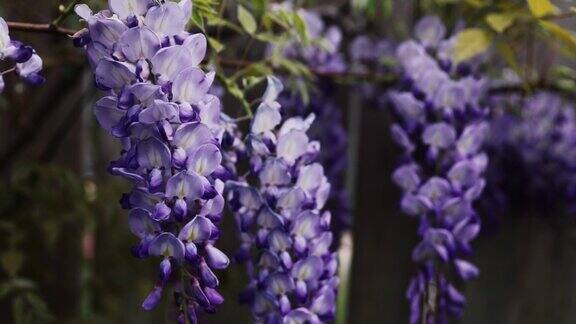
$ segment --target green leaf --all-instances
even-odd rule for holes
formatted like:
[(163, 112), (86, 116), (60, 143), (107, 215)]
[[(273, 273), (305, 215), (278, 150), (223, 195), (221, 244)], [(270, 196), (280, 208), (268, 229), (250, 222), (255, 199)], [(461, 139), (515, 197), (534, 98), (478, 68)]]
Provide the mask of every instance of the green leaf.
[(486, 0), (466, 0), (466, 3), (471, 6), (479, 9), (485, 7), (489, 5), (488, 1)]
[(223, 44), (216, 39), (211, 37), (208, 37), (208, 42), (210, 46), (216, 53), (220, 53), (225, 47)]
[(540, 21), (540, 25), (556, 37), (561, 41), (562, 41), (567, 48), (569, 50), (573, 53), (576, 53), (576, 36), (566, 29), (555, 23), (546, 21)]
[(304, 45), (308, 45), (309, 43), (308, 29), (304, 20), (298, 13), (299, 12), (294, 12), (293, 17), (293, 22), (295, 26), (298, 33), (298, 35), (304, 44)]
[(204, 23), (204, 19), (200, 11), (193, 11), (191, 19), (194, 25), (198, 28), (203, 31), (205, 31)]
[(488, 25), (495, 31), (499, 33), (503, 32), (513, 24), (516, 17), (516, 15), (509, 13), (494, 13), (492, 14), (488, 14), (485, 19)]
[(241, 80), (242, 85), (245, 90), (251, 89), (255, 86), (262, 82), (266, 78), (263, 76), (258, 77), (254, 76), (250, 76), (246, 77), (243, 77)]
[(458, 33), (454, 50), (455, 50), (454, 56), (455, 62), (460, 62), (465, 60), (470, 59), (486, 51), (489, 47), (492, 41), (492, 35), (486, 31), (482, 29), (478, 28), (469, 28), (465, 29)]
[(250, 116), (252, 116), (252, 111), (251, 113), (250, 105), (246, 99), (244, 93), (239, 87), (236, 83), (229, 79), (224, 79), (223, 82), (229, 94), (236, 98), (238, 100), (239, 100), (242, 106), (246, 113)]
[(508, 42), (505, 42), (501, 41), (496, 44), (496, 47), (499, 52), (508, 64), (514, 71), (519, 77), (522, 73), (519, 66), (516, 56), (512, 48)]
[(260, 20), (268, 7), (268, 0), (253, 0), (252, 2), (254, 9), (255, 14)]
[(243, 33), (243, 29), (236, 25), (222, 18), (216, 16), (214, 17), (207, 17), (206, 20), (206, 24), (210, 26), (219, 26), (228, 28), (238, 33)]
[(527, 0), (529, 9), (533, 15), (534, 16), (538, 18), (555, 13), (557, 9), (551, 2), (550, 0)]
[(297, 76), (303, 76), (307, 78), (312, 79), (313, 77), (312, 73), (310, 71), (307, 66), (297, 61), (290, 60), (283, 58), (279, 58), (276, 63), (278, 64), (287, 71), (291, 74)]
[(24, 255), (20, 252), (13, 250), (5, 252), (0, 256), (0, 263), (5, 271), (13, 278), (20, 270), (24, 260)]
[(242, 27), (251, 35), (255, 33), (257, 28), (257, 24), (252, 14), (245, 8), (241, 5), (238, 5), (237, 9), (237, 13), (238, 19)]

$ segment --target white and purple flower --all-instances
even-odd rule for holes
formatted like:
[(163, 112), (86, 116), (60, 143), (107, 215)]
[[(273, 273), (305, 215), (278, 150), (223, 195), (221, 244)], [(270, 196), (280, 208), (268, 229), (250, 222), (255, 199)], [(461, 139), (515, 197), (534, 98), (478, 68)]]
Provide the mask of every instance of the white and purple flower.
[(331, 217), (329, 212), (323, 210), (330, 191), (330, 185), (320, 164), (314, 162), (320, 152), (319, 142), (310, 141), (306, 133), (312, 120), (293, 118), (282, 121), (279, 104), (275, 99), (282, 89), (279, 80), (269, 77), (267, 94), (257, 110), (247, 139), (251, 170), (245, 177), (229, 183), (231, 202), (242, 244), (236, 256), (237, 260), (246, 262), (251, 281), (242, 296), (244, 301), (250, 304), (256, 321), (270, 323), (320, 323), (334, 318), (338, 279), (336, 275), (337, 267), (337, 255), (330, 251), (333, 238), (330, 228)]
[(141, 241), (133, 250), (134, 255), (142, 258), (152, 256), (160, 257), (160, 278), (153, 290), (143, 303), (143, 309), (152, 309), (159, 301), (163, 291), (170, 284), (174, 285), (175, 300), (180, 321), (196, 323), (198, 311), (213, 312), (223, 299), (216, 289), (220, 284), (213, 270), (225, 269), (229, 263), (228, 257), (215, 246), (220, 233), (217, 225), (221, 218), (224, 206), (223, 194), (226, 169), (223, 165), (222, 147), (226, 124), (221, 121), (220, 100), (208, 92), (214, 79), (214, 72), (206, 73), (197, 67), (205, 57), (207, 45), (205, 35), (187, 33), (186, 27), (191, 15), (191, 0), (157, 2), (146, 0), (109, 0), (109, 9), (94, 14), (86, 5), (78, 5), (75, 12), (87, 22), (88, 28), (75, 34), (75, 43), (85, 48), (99, 88), (107, 92), (94, 106), (94, 113), (100, 125), (115, 137), (121, 139), (123, 146), (120, 158), (110, 164), (110, 172), (125, 178), (133, 184), (133, 190), (121, 200), (124, 208), (129, 209), (129, 224), (132, 231)]

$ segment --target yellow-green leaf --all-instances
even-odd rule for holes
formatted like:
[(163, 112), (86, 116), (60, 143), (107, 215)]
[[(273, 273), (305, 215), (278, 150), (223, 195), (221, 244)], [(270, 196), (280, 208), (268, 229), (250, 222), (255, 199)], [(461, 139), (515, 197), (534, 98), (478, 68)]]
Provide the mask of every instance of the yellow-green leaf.
[(12, 277), (16, 276), (20, 270), (24, 260), (23, 254), (15, 250), (11, 250), (4, 253), (0, 256), (0, 263), (3, 269)]
[(495, 31), (499, 33), (503, 32), (513, 24), (516, 17), (513, 13), (494, 13), (492, 14), (488, 14), (485, 19), (488, 25)]
[(515, 73), (519, 76), (523, 73), (520, 69), (517, 59), (516, 55), (508, 42), (501, 41), (496, 44), (496, 47), (498, 51), (502, 56)]
[(257, 28), (257, 24), (252, 14), (245, 8), (241, 5), (238, 5), (237, 10), (238, 19), (240, 23), (240, 24), (249, 34), (253, 34), (255, 33)]
[(489, 4), (488, 1), (484, 0), (466, 0), (466, 3), (476, 8), (482, 8), (488, 5)]
[(551, 14), (555, 13), (557, 9), (551, 2), (550, 0), (527, 0), (528, 4), (528, 6), (533, 15), (534, 16), (538, 18)]
[(458, 33), (454, 50), (454, 58), (456, 62), (460, 62), (474, 57), (486, 51), (489, 47), (491, 43), (492, 39), (492, 35), (486, 31), (482, 29), (478, 28), (468, 28), (470, 29), (465, 29)]
[(566, 46), (571, 52), (576, 53), (576, 36), (568, 30), (555, 23), (547, 21), (540, 21), (540, 25), (547, 30), (565, 44)]
[(210, 37), (208, 37), (208, 42), (211, 48), (217, 53), (219, 53), (223, 50), (225, 46), (220, 42), (214, 38)]
[(299, 36), (302, 42), (306, 45), (309, 43), (308, 30), (306, 24), (304, 20), (299, 14), (300, 13), (296, 12), (293, 15), (293, 21)]

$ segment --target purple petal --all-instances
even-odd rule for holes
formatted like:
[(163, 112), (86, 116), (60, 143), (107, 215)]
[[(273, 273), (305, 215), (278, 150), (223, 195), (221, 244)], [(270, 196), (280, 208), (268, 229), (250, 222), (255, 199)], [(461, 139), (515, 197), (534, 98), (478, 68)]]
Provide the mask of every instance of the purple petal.
[(160, 230), (160, 224), (156, 221), (151, 218), (150, 212), (140, 208), (135, 208), (130, 211), (128, 220), (130, 229), (132, 233), (142, 239), (152, 236)]
[(39, 73), (42, 69), (43, 64), (42, 60), (39, 55), (35, 54), (33, 54), (27, 62), (21, 63), (16, 64), (16, 70), (19, 75), (24, 78), (28, 78), (33, 75)]
[(220, 164), (222, 160), (222, 155), (219, 149), (216, 145), (212, 144), (203, 144), (189, 156), (188, 161), (187, 169), (192, 170), (198, 174), (203, 176), (207, 176), (213, 173)]
[(267, 278), (266, 285), (266, 289), (270, 292), (277, 296), (284, 295), (291, 292), (294, 288), (294, 283), (292, 279), (287, 275), (283, 273), (276, 273), (271, 275)]
[(479, 170), (477, 170), (476, 165), (472, 162), (467, 160), (463, 160), (456, 163), (449, 171), (447, 175), (453, 186), (458, 190), (466, 189), (470, 187), (475, 184), (479, 176)]
[(113, 133), (113, 129), (120, 121), (124, 117), (126, 113), (124, 110), (117, 108), (117, 102), (115, 97), (108, 96), (110, 97), (104, 97), (95, 103), (93, 110), (95, 116), (101, 127), (108, 131), (109, 133)]
[(191, 154), (199, 147), (204, 144), (210, 143), (214, 141), (214, 138), (210, 130), (205, 124), (192, 123), (182, 124), (176, 131), (174, 135), (174, 144), (179, 147), (185, 150), (187, 154)]
[(108, 2), (109, 8), (123, 20), (131, 16), (141, 16), (145, 14), (151, 2), (150, 0), (109, 0)]
[(281, 80), (273, 76), (268, 76), (267, 79), (267, 87), (265, 92), (262, 98), (263, 102), (268, 103), (270, 103), (275, 102), (278, 97), (282, 91), (283, 91), (284, 87)]
[(436, 206), (438, 206), (446, 200), (451, 192), (451, 188), (449, 182), (444, 179), (437, 177), (432, 177), (421, 187), (419, 191), (419, 195), (423, 196)]
[(155, 286), (155, 287), (151, 293), (147, 296), (142, 305), (143, 309), (149, 311), (153, 309), (157, 306), (161, 299), (162, 295), (162, 286), (157, 285), (159, 286)]
[(265, 186), (272, 185), (272, 186), (279, 185), (284, 185), (290, 183), (291, 179), (286, 163), (281, 160), (277, 159), (270, 159), (265, 162), (263, 167), (259, 174), (259, 178), (261, 183)]
[(292, 277), (304, 281), (309, 281), (318, 279), (322, 274), (324, 270), (324, 265), (321, 258), (315, 256), (311, 256), (303, 260), (298, 261), (294, 266), (292, 270)]
[(158, 168), (162, 167), (168, 169), (171, 167), (171, 154), (169, 148), (163, 143), (158, 139), (152, 137), (138, 143), (137, 148), (137, 158), (138, 164), (142, 167), (146, 169)]
[(305, 211), (298, 215), (292, 226), (291, 233), (295, 235), (300, 236), (307, 239), (311, 239), (317, 237), (320, 232), (320, 216), (310, 211)]
[(95, 75), (96, 83), (101, 86), (108, 89), (119, 89), (132, 83), (136, 78), (134, 66), (129, 64), (108, 59), (101, 59), (99, 62), (95, 70)]
[(88, 21), (90, 36), (93, 42), (99, 43), (109, 49), (113, 48), (114, 44), (118, 42), (121, 36), (128, 28), (123, 22), (118, 19), (114, 18), (108, 18), (101, 16), (97, 18), (93, 16), (94, 17), (89, 18)]
[(299, 171), (298, 177), (296, 185), (301, 188), (309, 194), (313, 194), (319, 187), (322, 183), (325, 177), (324, 173), (324, 169), (322, 165), (318, 163), (312, 163), (314, 164), (307, 165), (301, 168)]
[(288, 163), (292, 163), (301, 156), (307, 151), (309, 141), (308, 137), (305, 132), (294, 130), (286, 134), (281, 136), (278, 140), (277, 149), (277, 153), (278, 157), (284, 158)]
[(210, 220), (205, 217), (201, 216), (196, 216), (193, 220), (188, 223), (183, 227), (178, 236), (180, 240), (188, 242), (201, 243), (209, 240), (213, 232), (214, 226)]
[(189, 50), (182, 46), (177, 45), (161, 49), (156, 54), (151, 60), (153, 72), (165, 78), (165, 81), (173, 81), (179, 73), (184, 70), (194, 66), (194, 59)]
[(169, 1), (149, 9), (146, 15), (144, 23), (151, 28), (157, 33), (170, 36), (178, 34), (184, 30), (189, 18), (181, 6), (171, 1)]
[(204, 192), (202, 179), (197, 175), (183, 171), (173, 176), (167, 181), (166, 188), (166, 197), (170, 198), (175, 197), (181, 198), (185, 198), (190, 201), (200, 198)]
[(276, 126), (280, 124), (282, 118), (279, 109), (264, 103), (259, 106), (255, 115), (252, 122), (251, 131), (252, 134), (259, 134), (267, 132), (273, 130)]
[(393, 173), (392, 178), (395, 183), (401, 188), (405, 191), (411, 192), (417, 189), (421, 182), (420, 177), (418, 173), (419, 170), (417, 165), (413, 164), (409, 164), (400, 167)]
[(433, 147), (440, 148), (447, 148), (455, 142), (456, 138), (456, 132), (453, 127), (443, 122), (433, 124), (426, 127), (423, 133), (422, 138), (425, 143)]
[(265, 229), (272, 229), (277, 228), (283, 226), (284, 222), (282, 216), (273, 211), (269, 206), (265, 206), (265, 207), (261, 209), (257, 217), (257, 222), (259, 226)]
[(121, 37), (117, 46), (118, 46), (128, 61), (135, 62), (141, 59), (151, 59), (157, 52), (160, 48), (160, 39), (150, 28), (144, 27), (136, 27), (126, 31)]
[(150, 245), (149, 249), (149, 253), (152, 255), (168, 257), (173, 257), (178, 260), (182, 259), (184, 255), (184, 246), (182, 242), (172, 234), (166, 232), (159, 235), (154, 239)]
[(206, 99), (197, 103), (197, 106), (199, 110), (200, 118), (201, 122), (211, 128), (215, 127), (220, 124), (221, 110), (221, 106), (220, 99), (213, 95), (208, 95), (203, 99)]
[(175, 101), (180, 102), (186, 102), (191, 104), (195, 104), (204, 98), (208, 91), (215, 77), (215, 73), (213, 72), (206, 74), (200, 69), (196, 67), (191, 67), (178, 73), (174, 81), (172, 89)]
[(207, 253), (208, 258), (208, 262), (210, 266), (216, 269), (222, 269), (226, 268), (229, 264), (229, 260), (227, 256), (221, 251), (210, 244), (207, 244), (205, 248)]
[(205, 35), (200, 33), (199, 33), (188, 36), (181, 45), (186, 48), (190, 51), (193, 59), (193, 65), (197, 66), (202, 62), (205, 57), (207, 48), (207, 41)]
[[(1, 53), (3, 53), (5, 49), (9, 46), (10, 42), (9, 29), (7, 24), (5, 20), (1, 17), (0, 18), (0, 53)], [(0, 54), (0, 58), (2, 55)]]
[(415, 33), (416, 37), (424, 46), (431, 47), (436, 47), (444, 39), (446, 32), (446, 28), (440, 19), (436, 16), (428, 16), (421, 19), (417, 24), (415, 28)]
[(484, 123), (480, 123), (467, 126), (458, 140), (457, 144), (457, 148), (459, 153), (464, 156), (473, 154), (477, 153), (483, 144), (488, 130), (488, 126)]
[(154, 103), (150, 106), (142, 110), (138, 117), (139, 121), (143, 123), (149, 124), (153, 124), (159, 121), (166, 120), (173, 122), (178, 120), (178, 106), (175, 104), (170, 102), (166, 102), (162, 100), (154, 100)]
[(479, 274), (479, 270), (477, 267), (470, 263), (464, 260), (458, 259), (454, 261), (454, 262), (459, 275), (463, 280), (468, 280), (476, 278)]

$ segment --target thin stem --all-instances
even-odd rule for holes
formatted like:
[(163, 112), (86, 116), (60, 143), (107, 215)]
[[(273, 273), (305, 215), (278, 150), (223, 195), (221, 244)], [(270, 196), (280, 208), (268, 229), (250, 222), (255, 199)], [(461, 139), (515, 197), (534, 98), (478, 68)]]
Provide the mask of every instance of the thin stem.
[(569, 11), (556, 14), (552, 14), (541, 17), (540, 19), (547, 20), (565, 19), (575, 17), (576, 15), (576, 10), (571, 10)]
[(7, 70), (0, 73), (0, 75), (5, 75), (16, 71), (16, 67), (12, 67), (14, 68), (11, 68)]
[(62, 11), (61, 15), (54, 20), (51, 24), (52, 26), (57, 27), (62, 22), (72, 13), (74, 8), (80, 1), (81, 0), (72, 0), (70, 4)]
[(9, 29), (19, 31), (30, 32), (43, 33), (54, 34), (58, 34), (70, 36), (75, 34), (77, 32), (74, 30), (60, 27), (50, 24), (42, 24), (22, 22), (7, 22)]

